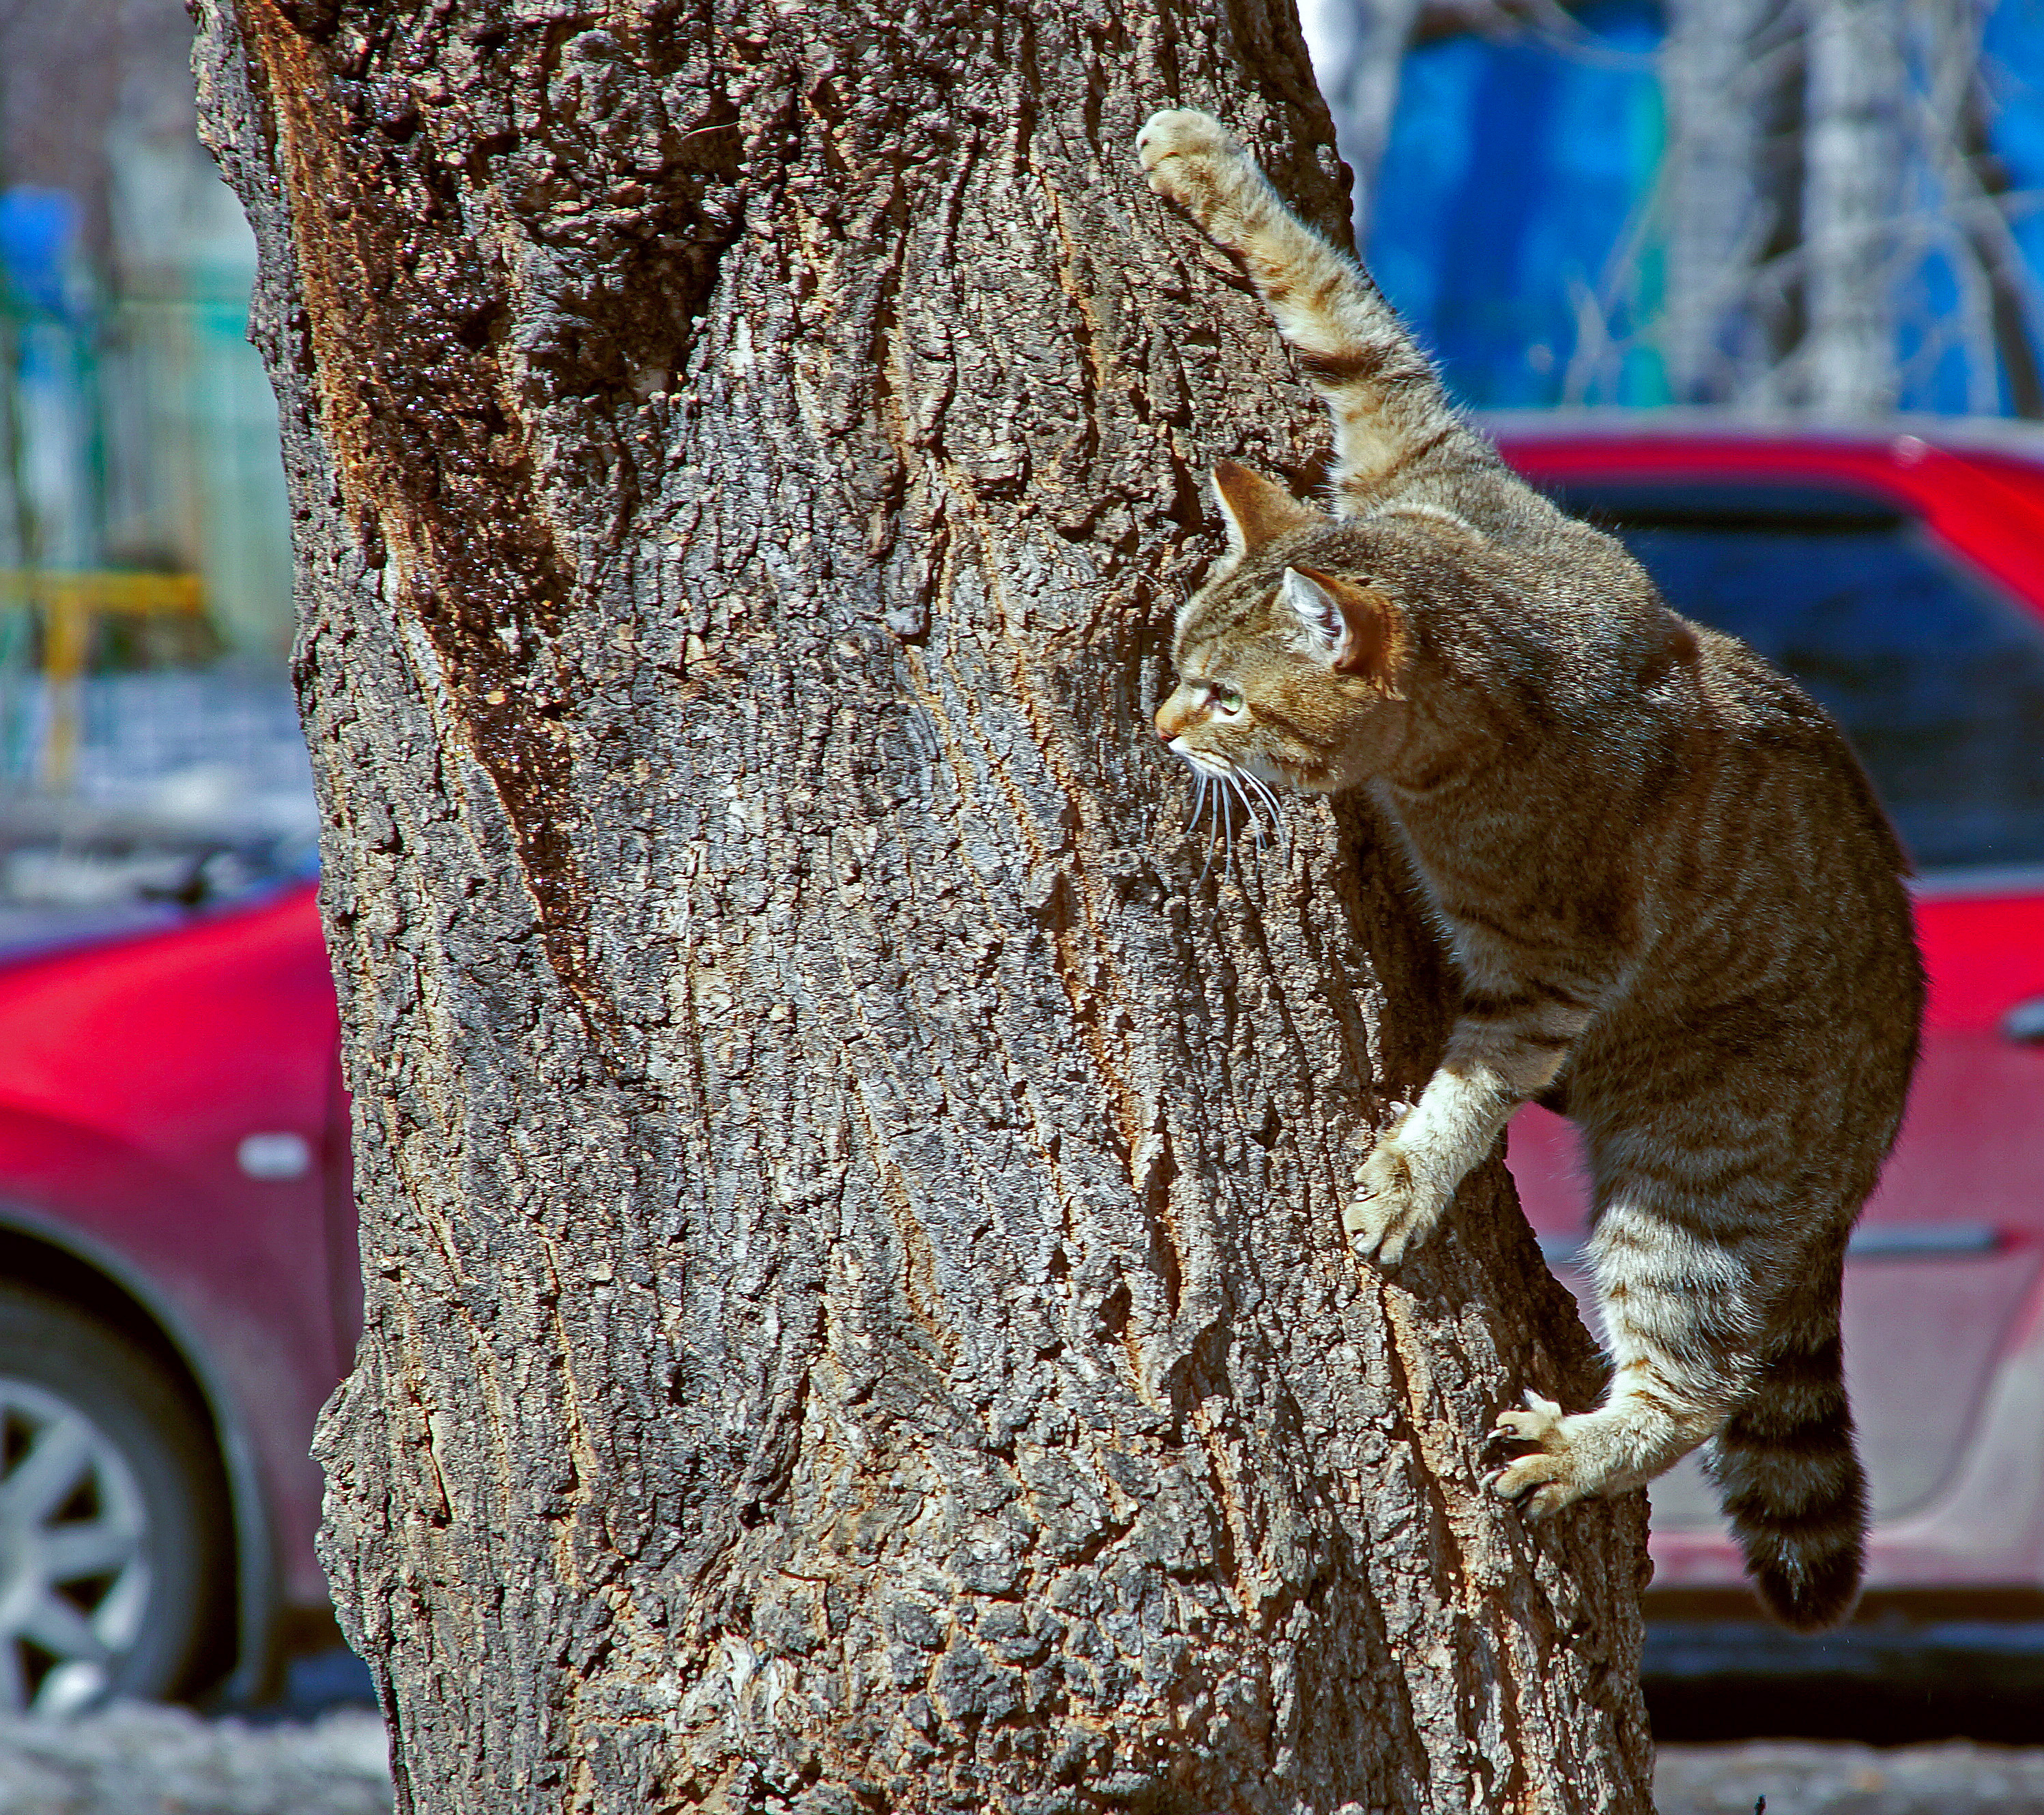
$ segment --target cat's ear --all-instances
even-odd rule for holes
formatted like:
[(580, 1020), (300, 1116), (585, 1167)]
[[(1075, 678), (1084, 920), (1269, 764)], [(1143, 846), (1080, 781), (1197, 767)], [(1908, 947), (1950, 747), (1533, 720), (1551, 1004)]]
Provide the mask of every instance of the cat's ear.
[(1239, 557), (1289, 531), (1327, 522), (1324, 514), (1293, 497), (1285, 487), (1234, 462), (1224, 460), (1212, 468), (1212, 482), (1215, 497), (1227, 527), (1231, 555)]
[(1280, 600), (1294, 612), (1311, 642), (1315, 654), (1333, 670), (1368, 678), (1387, 679), (1397, 639), (1394, 608), (1385, 594), (1316, 569), (1287, 567), (1280, 588)]

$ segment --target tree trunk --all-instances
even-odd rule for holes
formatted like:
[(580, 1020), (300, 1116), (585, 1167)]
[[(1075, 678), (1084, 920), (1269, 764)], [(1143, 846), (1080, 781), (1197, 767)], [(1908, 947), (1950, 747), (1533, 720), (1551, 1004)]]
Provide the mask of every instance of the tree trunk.
[(1143, 186), (1131, 146), (1151, 109), (1183, 98), (1240, 127), (1312, 213), (1341, 216), (1327, 129), (1289, 5), (620, 5), (599, 16), (535, 0), (204, 0), (200, 62), (209, 129), (263, 244), (258, 331), (279, 385), (302, 570), (301, 675), (327, 825), (324, 891), (355, 1098), (367, 1333), (320, 1439), (330, 1479), (325, 1554), (346, 1626), (384, 1694), (402, 1809), (1646, 1810), (1646, 1739), (1636, 1686), (1641, 1497), (1532, 1529), (1481, 1488), (1493, 1413), (1529, 1384), (1589, 1402), (1595, 1360), (1492, 1163), (1470, 1184), (1445, 1234), (1388, 1282), (1344, 1250), (1339, 1195), (1390, 1099), (1416, 1092), (1439, 1046), (1446, 981), (1360, 809), (1295, 803), (1292, 840), (1220, 885), (1179, 825), (1184, 780), (1150, 734), (1176, 601), (1214, 550), (1200, 483), (1212, 455), (1301, 470), (1318, 428), (1252, 296)]
[(1336, 126), (1340, 155), (1350, 168), (1354, 186), (1352, 225), (1358, 243), (1366, 240), (1377, 194), (1377, 178), (1395, 114), (1403, 57), (1419, 14), (1421, 0), (1309, 0), (1300, 9), (1312, 52), (1314, 68)]
[(1777, 0), (1667, 0), (1667, 30), (1658, 61), (1669, 133), (1662, 177), (1667, 298), (1659, 334), (1673, 399), (1689, 404), (1765, 404), (1781, 347), (1782, 297), (1763, 273), (1765, 262), (1794, 244), (1800, 208), (1782, 191), (1779, 95), (1786, 64), (1800, 76), (1798, 35), (1784, 31)]
[(1805, 0), (1808, 19), (1804, 213), (1805, 336), (1797, 357), (1800, 396), (1814, 409), (1834, 416), (1880, 415), (1895, 409), (1900, 390), (1894, 293), (1902, 272), (1896, 253), (1897, 215), (1905, 145), (1902, 114), (1907, 89), (1902, 66), (1903, 15), (1898, 0)]

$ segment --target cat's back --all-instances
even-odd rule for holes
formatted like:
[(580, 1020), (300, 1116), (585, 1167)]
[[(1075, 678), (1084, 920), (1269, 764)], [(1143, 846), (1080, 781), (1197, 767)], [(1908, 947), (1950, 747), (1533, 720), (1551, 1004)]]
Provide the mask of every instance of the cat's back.
[[(1573, 644), (1566, 668), (1571, 717), (1590, 730), (1607, 762), (1638, 777), (1645, 818), (1700, 816), (1719, 861), (1753, 873), (1779, 869), (1771, 884), (1832, 888), (1882, 905), (1888, 919), (1907, 913), (1901, 880), (1911, 867), (1859, 761), (1835, 721), (1816, 700), (1746, 643), (1674, 612), (1631, 553), (1611, 535), (1566, 519), (1543, 524), (1538, 543), (1510, 551), (1522, 582), (1540, 566), (1557, 575), (1538, 614), (1543, 642)], [(1720, 872), (1698, 884), (1722, 892), (1731, 878)]]
[(1696, 641), (1694, 710), (1712, 748), (1717, 811), (1740, 817), (1765, 815), (1789, 836), (1781, 853), (1804, 876), (1855, 881), (1871, 896), (1900, 911), (1906, 902), (1902, 881), (1911, 867), (1862, 766), (1837, 723), (1814, 699), (1748, 645), (1733, 637), (1681, 620)]
[(1458, 749), (1470, 753), (1465, 789), (1407, 792), (1395, 803), (1401, 820), (1439, 855), (1436, 868), (1482, 870), (1535, 918), (1577, 919), (1582, 937), (1628, 946), (1649, 973), (1672, 965), (1700, 996), (1715, 985), (1743, 994), (1755, 974), (1798, 973), (1823, 988), (1846, 990), (1855, 969), (1884, 978), (1898, 1001), (1909, 995), (1917, 965), (1904, 879), (1909, 864), (1850, 744), (1823, 707), (1747, 645), (1675, 613), (1621, 542), (1516, 486), (1510, 515), (1473, 533), (1414, 521), (1388, 537), (1374, 526), (1357, 525), (1350, 565), (1389, 574), (1413, 603), (1414, 628), (1436, 674), (1452, 678), (1442, 716)]
[(1743, 643), (1699, 626), (1689, 626), (1696, 639), (1678, 773), (1654, 837), (1640, 854), (1657, 948), (1636, 980), (1635, 1012), (1696, 1027), (1727, 1011), (1749, 1036), (1739, 1042), (1769, 1064), (1781, 1063), (1807, 1042), (1812, 1065), (1823, 1053), (1848, 1076), (1907, 1077), (1924, 986), (1906, 886), (1909, 863), (1859, 762), (1835, 723), (1814, 700)]

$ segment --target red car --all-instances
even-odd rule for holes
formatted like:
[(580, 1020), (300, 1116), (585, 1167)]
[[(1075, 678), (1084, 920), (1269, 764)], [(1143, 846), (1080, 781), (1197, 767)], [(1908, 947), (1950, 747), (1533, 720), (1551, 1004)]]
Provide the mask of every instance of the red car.
[(262, 904), (203, 916), (175, 930), (15, 957), (0, 969), (0, 1706), (61, 1712), (105, 1695), (166, 1696), (221, 1683), (240, 1697), (260, 1686), (291, 1611), (324, 1609), (327, 1590), (312, 1551), (321, 1483), (307, 1449), (317, 1411), (352, 1356), (360, 1304), (333, 991), (312, 888), (300, 885)]
[[(172, 1694), (228, 1675), (230, 1693), (260, 1683), (290, 1614), (326, 1605), (312, 1549), (320, 1483), (305, 1452), (316, 1413), (350, 1356), (360, 1317), (333, 998), (309, 888), (161, 934), (14, 959), (0, 969), (0, 1705), (63, 1709), (103, 1694)], [(1493, 425), (1523, 471), (1629, 540), (1679, 610), (1745, 636), (1827, 704), (1855, 741), (1919, 865), (1919, 925), (1934, 981), (1924, 1059), (1902, 1142), (1854, 1245), (1846, 1290), (1847, 1360), (1877, 1505), (1870, 1586), (1876, 1594), (1991, 1588), (2011, 1611), (2044, 1603), (2044, 439), (2027, 456), (2012, 443), (1616, 428), (1546, 418)], [(1750, 1609), (1739, 1557), (1692, 1464), (1656, 1485), (1654, 1547), (1662, 1607)], [(1508, 1155), (1529, 1214), (1565, 1278), (1588, 1226), (1568, 1125), (1531, 1109), (1513, 1126)]]

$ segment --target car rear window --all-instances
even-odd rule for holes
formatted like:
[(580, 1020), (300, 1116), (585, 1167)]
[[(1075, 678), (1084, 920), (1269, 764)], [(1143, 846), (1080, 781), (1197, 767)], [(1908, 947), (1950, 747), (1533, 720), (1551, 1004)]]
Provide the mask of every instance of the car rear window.
[(1619, 535), (1646, 566), (1676, 611), (1744, 640), (1800, 683), (1835, 716), (1854, 744), (1917, 864), (1926, 868), (2044, 863), (2044, 620), (1960, 561), (1884, 499), (1787, 485), (1650, 486), (1629, 484), (1570, 489), (1558, 502)]

